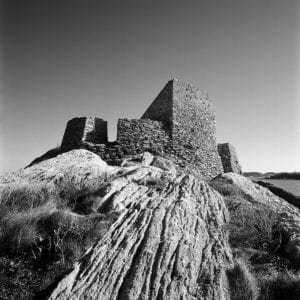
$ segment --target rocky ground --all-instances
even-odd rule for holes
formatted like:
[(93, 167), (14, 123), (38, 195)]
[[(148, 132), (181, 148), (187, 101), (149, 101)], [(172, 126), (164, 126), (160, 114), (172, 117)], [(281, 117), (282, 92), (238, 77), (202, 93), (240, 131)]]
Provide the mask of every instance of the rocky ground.
[(238, 174), (231, 173), (221, 174), (208, 183), (177, 170), (171, 161), (146, 153), (124, 161), (121, 167), (110, 167), (96, 155), (86, 150), (74, 150), (14, 172), (0, 177), (0, 281), (1, 299), (25, 298), (30, 299), (249, 299), (300, 299), (300, 277), (298, 270), (300, 263), (300, 233), (299, 229), (300, 213), (298, 208), (275, 195), (267, 189)]

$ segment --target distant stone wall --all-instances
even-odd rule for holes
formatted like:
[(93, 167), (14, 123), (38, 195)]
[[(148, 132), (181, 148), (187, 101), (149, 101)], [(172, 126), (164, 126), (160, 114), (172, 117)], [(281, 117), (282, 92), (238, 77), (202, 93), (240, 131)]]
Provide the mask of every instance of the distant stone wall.
[(240, 174), (242, 173), (242, 170), (240, 165), (238, 159), (235, 149), (230, 143), (225, 143), (221, 144), (218, 144), (218, 151), (221, 158), (222, 163), (225, 174), (227, 172), (232, 172)]
[(215, 114), (214, 109), (206, 93), (195, 87), (175, 79), (168, 82), (143, 115), (141, 119), (119, 119), (117, 130), (117, 140), (113, 142), (107, 142), (107, 122), (96, 118), (75, 118), (68, 122), (61, 149), (83, 148), (92, 151), (111, 164), (119, 164), (123, 159), (146, 151), (172, 159), (179, 168), (195, 173), (205, 179), (210, 179), (223, 171), (222, 164), (217, 149), (215, 133)]
[(78, 148), (82, 142), (101, 143), (106, 143), (108, 139), (107, 138), (107, 122), (99, 118), (89, 117), (80, 117), (78, 118), (74, 118), (68, 121), (61, 145), (61, 148), (63, 151)]

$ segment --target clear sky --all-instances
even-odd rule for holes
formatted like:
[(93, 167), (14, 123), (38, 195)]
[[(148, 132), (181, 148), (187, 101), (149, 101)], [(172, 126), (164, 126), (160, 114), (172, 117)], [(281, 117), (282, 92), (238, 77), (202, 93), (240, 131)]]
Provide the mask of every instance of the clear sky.
[(3, 0), (1, 10), (1, 46), (0, 159), (0, 171), (9, 171), (18, 169), (61, 142), (66, 123), (71, 117), (88, 115), (101, 117), (109, 121), (110, 140), (114, 139), (117, 117), (139, 118), (168, 80), (175, 77), (206, 90), (216, 106), (217, 130), (218, 142), (230, 142), (235, 146), (244, 171), (300, 171), (300, 27), (300, 0), (224, 0), (220, 1), (136, 0), (109, 1), (75, 0)]

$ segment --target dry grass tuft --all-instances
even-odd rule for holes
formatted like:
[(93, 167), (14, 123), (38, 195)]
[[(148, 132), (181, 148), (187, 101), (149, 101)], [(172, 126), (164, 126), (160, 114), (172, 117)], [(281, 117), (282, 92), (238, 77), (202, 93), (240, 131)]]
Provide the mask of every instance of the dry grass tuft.
[(252, 300), (257, 299), (258, 295), (258, 290), (257, 286), (256, 281), (252, 274), (250, 273), (249, 268), (243, 260), (237, 259), (234, 264), (234, 268), (227, 270), (227, 276), (229, 283), (230, 291), (231, 295), (230, 300)]
[[(57, 178), (55, 182), (45, 183), (29, 183), (16, 181), (1, 186), (0, 195), (0, 270), (12, 264), (12, 268), (0, 272), (0, 288), (7, 298), (30, 297), (39, 290), (44, 288), (63, 272), (67, 270), (87, 249), (107, 232), (112, 223), (116, 221), (119, 213), (101, 214), (89, 207), (93, 202), (84, 203), (85, 212), (80, 211), (78, 204), (83, 196), (87, 198), (104, 184), (107, 179), (103, 177), (85, 182), (80, 182), (72, 175)], [(78, 208), (75, 213), (74, 207)]]
[(300, 299), (300, 279), (299, 275), (294, 275), (288, 272), (278, 274), (278, 275), (272, 278), (262, 279), (261, 295), (260, 298), (262, 300), (270, 300), (268, 299), (277, 300), (296, 300)]

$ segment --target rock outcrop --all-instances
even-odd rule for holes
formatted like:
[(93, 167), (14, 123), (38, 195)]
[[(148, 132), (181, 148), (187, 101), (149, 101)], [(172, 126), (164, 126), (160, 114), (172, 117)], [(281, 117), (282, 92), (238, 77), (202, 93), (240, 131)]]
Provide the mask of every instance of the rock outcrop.
[(211, 181), (210, 185), (218, 189), (219, 184), (225, 185), (229, 189), (233, 187), (239, 190), (243, 196), (237, 199), (239, 206), (249, 207), (249, 212), (255, 213), (255, 208), (265, 208), (266, 214), (271, 211), (277, 215), (277, 220), (274, 224), (273, 231), (273, 236), (278, 245), (278, 249), (282, 250), (283, 252), (295, 265), (300, 266), (300, 210), (296, 207), (275, 195), (270, 191), (247, 178), (234, 173), (226, 173), (218, 176)]
[(111, 181), (104, 201), (99, 207), (103, 205), (109, 209), (118, 209), (124, 211), (102, 239), (97, 242), (79, 261), (68, 275), (62, 279), (49, 298), (52, 299), (228, 299), (230, 292), (227, 281), (226, 272), (232, 265), (231, 252), (229, 247), (225, 228), (228, 218), (228, 212), (221, 196), (205, 183), (190, 175), (175, 175), (169, 162), (163, 162), (146, 154), (140, 160), (144, 161), (144, 166), (131, 164), (119, 169), (122, 175)]
[(49, 183), (53, 182), (57, 183), (60, 181), (65, 181), (69, 178), (74, 180), (74, 183), (79, 183), (83, 181), (87, 183), (91, 180), (101, 177), (105, 173), (110, 173), (118, 169), (107, 165), (98, 155), (86, 150), (73, 150), (68, 152), (67, 152), (28, 167), (17, 171), (0, 176), (0, 184), (15, 183), (26, 182), (30, 184), (35, 183)]

